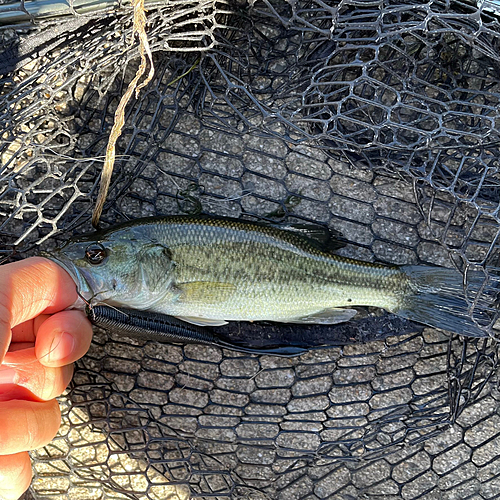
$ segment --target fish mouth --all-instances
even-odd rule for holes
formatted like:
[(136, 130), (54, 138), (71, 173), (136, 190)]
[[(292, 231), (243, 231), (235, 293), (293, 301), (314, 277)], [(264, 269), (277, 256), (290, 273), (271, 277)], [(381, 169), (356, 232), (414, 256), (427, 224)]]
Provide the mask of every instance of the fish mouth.
[(68, 273), (75, 283), (79, 297), (76, 303), (88, 300), (93, 296), (93, 292), (88, 282), (85, 277), (70, 259), (60, 255), (56, 255), (46, 251), (41, 251), (39, 255), (54, 262), (61, 267)]

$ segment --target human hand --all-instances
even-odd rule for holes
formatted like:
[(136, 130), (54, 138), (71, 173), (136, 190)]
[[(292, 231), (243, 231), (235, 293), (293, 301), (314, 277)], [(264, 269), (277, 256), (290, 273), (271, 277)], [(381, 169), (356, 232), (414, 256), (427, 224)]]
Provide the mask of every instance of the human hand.
[(57, 433), (60, 423), (60, 410), (55, 398), (63, 392), (71, 379), (73, 371), (71, 363), (85, 354), (89, 347), (92, 335), (92, 327), (82, 311), (64, 309), (74, 303), (77, 298), (76, 287), (71, 277), (58, 265), (40, 256), (9, 264), (0, 266), (0, 499), (9, 500), (17, 499), (29, 486), (32, 476), (30, 459), (27, 451), (43, 446), (50, 442)]

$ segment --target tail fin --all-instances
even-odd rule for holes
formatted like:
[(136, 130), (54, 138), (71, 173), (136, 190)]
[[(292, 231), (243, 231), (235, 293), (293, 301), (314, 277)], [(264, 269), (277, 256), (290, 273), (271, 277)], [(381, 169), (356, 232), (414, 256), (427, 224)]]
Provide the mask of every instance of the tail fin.
[(430, 326), (446, 330), (466, 336), (475, 337), (486, 337), (493, 317), (498, 310), (495, 306), (497, 289), (488, 283), (483, 287), (487, 277), (481, 272), (468, 272), (467, 277), (467, 285), (464, 290), (464, 279), (461, 273), (452, 269), (424, 266), (404, 266), (400, 269), (410, 278), (409, 293), (402, 302), (401, 308), (394, 312), (403, 317)]

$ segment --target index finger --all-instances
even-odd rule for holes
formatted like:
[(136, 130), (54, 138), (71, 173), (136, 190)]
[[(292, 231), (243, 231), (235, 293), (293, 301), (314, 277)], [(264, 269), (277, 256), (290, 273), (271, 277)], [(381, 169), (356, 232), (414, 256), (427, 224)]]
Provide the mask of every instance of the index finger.
[(55, 263), (42, 257), (34, 257), (17, 262), (0, 266), (0, 365), (10, 344), (12, 334), (11, 329), (15, 326), (37, 316), (42, 313), (49, 314), (59, 311), (68, 307), (76, 301), (77, 295), (75, 283), (68, 273)]

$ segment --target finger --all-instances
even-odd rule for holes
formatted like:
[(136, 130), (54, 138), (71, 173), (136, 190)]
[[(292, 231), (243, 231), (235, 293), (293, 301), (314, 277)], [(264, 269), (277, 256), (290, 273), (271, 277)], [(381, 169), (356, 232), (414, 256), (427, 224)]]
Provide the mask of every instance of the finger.
[(0, 455), (9, 455), (23, 451), (35, 449), (45, 445), (51, 441), (57, 433), (60, 423), (60, 412), (57, 400), (39, 402), (20, 400), (13, 400), (0, 403), (0, 421), (2, 424), (0, 427)]
[(92, 337), (92, 325), (82, 311), (72, 310), (58, 312), (45, 320), (39, 327), (36, 336), (35, 352), (37, 357), (43, 365), (54, 367), (62, 366), (73, 362), (80, 358), (88, 351)]
[(0, 456), (0, 485), (2, 485), (0, 498), (7, 500), (17, 500), (28, 488), (31, 482), (32, 476), (31, 461), (27, 452), (22, 452), (10, 455)]
[(5, 362), (0, 368), (0, 401), (5, 401), (13, 399), (46, 400), (45, 401), (55, 398), (63, 393), (71, 380), (73, 372), (73, 368), (72, 364), (61, 367), (49, 367), (42, 365), (35, 355), (35, 347), (7, 353), (5, 357)]
[[(59, 366), (73, 362), (83, 356), (89, 348), (92, 336), (92, 326), (83, 312), (73, 310), (69, 311), (63, 311), (54, 315), (40, 315), (33, 319), (22, 323), (12, 329), (12, 342), (9, 351), (30, 347), (30, 342), (36, 341), (36, 352), (42, 363), (48, 366)], [(48, 323), (41, 327), (49, 319)]]
[(64, 309), (74, 303), (77, 298), (76, 287), (74, 282), (67, 272), (50, 260), (39, 257), (35, 257), (0, 267), (0, 328), (0, 364), (11, 341), (11, 328), (43, 313), (49, 314)]
[(46, 314), (41, 314), (35, 318), (28, 320), (17, 325), (12, 328), (12, 343), (35, 343), (36, 333), (43, 322), (51, 316)]

